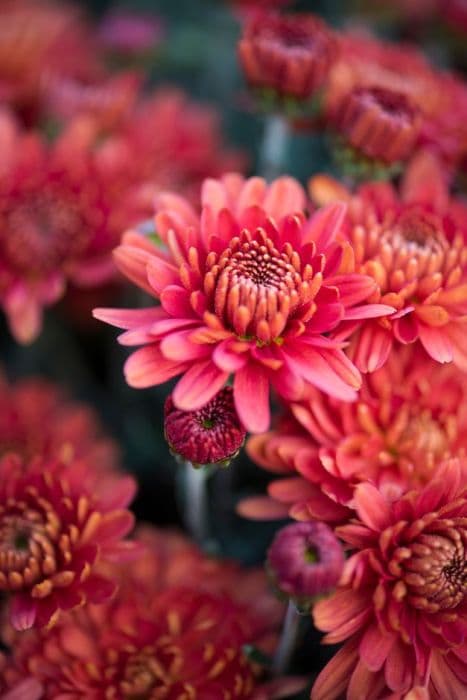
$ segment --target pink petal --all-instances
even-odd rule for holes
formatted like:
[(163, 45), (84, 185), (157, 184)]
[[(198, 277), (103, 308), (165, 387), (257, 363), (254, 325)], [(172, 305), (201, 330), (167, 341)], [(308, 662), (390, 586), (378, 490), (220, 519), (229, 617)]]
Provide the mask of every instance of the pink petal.
[(97, 575), (90, 575), (80, 587), (90, 603), (99, 604), (104, 602), (110, 598), (114, 593), (116, 589), (116, 585), (114, 582)]
[(14, 688), (7, 692), (2, 694), (2, 700), (38, 700), (45, 697), (43, 687), (37, 679), (31, 677), (19, 682)]
[(289, 368), (304, 379), (324, 392), (330, 395), (345, 401), (353, 401), (357, 397), (353, 387), (341, 377), (329, 363), (331, 350), (322, 355), (319, 351), (310, 346), (297, 342), (293, 349), (288, 347), (284, 352), (284, 358)]
[(415, 669), (413, 667), (414, 662), (412, 655), (405, 645), (402, 641), (397, 641), (392, 647), (388, 655), (385, 666), (385, 677), (388, 687), (395, 692), (407, 692), (413, 686)]
[(337, 286), (339, 291), (339, 300), (346, 306), (352, 306), (367, 299), (376, 289), (376, 284), (373, 278), (367, 275), (353, 273), (334, 276), (326, 280), (326, 284)]
[(420, 323), (418, 326), (420, 340), (428, 354), (435, 360), (441, 363), (451, 362), (453, 358), (452, 344), (444, 328), (437, 328), (428, 326)]
[(382, 633), (377, 625), (375, 624), (368, 627), (360, 643), (359, 652), (362, 659), (367, 667), (372, 671), (379, 671), (382, 667), (395, 640), (394, 635)]
[(39, 299), (37, 299), (33, 291), (29, 290), (22, 286), (17, 286), (6, 295), (4, 302), (4, 308), (7, 315), (11, 332), (17, 342), (23, 345), (29, 345), (37, 338), (40, 333), (42, 326), (42, 307)]
[(341, 648), (328, 663), (318, 676), (313, 686), (311, 694), (311, 700), (337, 700), (342, 697), (349, 683), (351, 674), (357, 663), (358, 659), (357, 641), (350, 641)]
[(107, 510), (107, 511), (126, 507), (132, 502), (137, 492), (138, 486), (136, 479), (131, 476), (120, 476), (117, 478), (112, 477), (108, 479), (103, 478), (98, 480), (102, 487), (98, 489), (99, 504), (101, 509)]
[(385, 364), (391, 350), (393, 341), (392, 335), (388, 330), (384, 329), (379, 325), (369, 323), (363, 327), (356, 341), (356, 350), (354, 360), (355, 364), (361, 372), (374, 372)]
[(395, 308), (384, 304), (367, 304), (365, 305), (357, 306), (346, 310), (344, 317), (345, 320), (367, 319), (387, 316), (395, 312)]
[(267, 213), (270, 216), (277, 221), (290, 214), (298, 213), (303, 211), (306, 205), (306, 198), (304, 190), (298, 181), (291, 177), (283, 176), (273, 181), (268, 188), (262, 207)]
[(111, 542), (120, 539), (129, 533), (134, 526), (135, 520), (133, 514), (126, 510), (120, 510), (105, 514), (102, 518), (95, 534), (95, 541), (101, 543)]
[(121, 272), (129, 279), (139, 287), (145, 290), (152, 296), (154, 296), (154, 291), (150, 285), (147, 278), (146, 268), (148, 261), (152, 259), (152, 255), (146, 251), (138, 247), (127, 245), (119, 245), (113, 252), (113, 257), (116, 265)]
[(113, 326), (124, 329), (132, 329), (149, 324), (153, 323), (162, 318), (166, 318), (165, 312), (159, 307), (153, 307), (145, 309), (129, 309), (107, 308), (97, 308), (92, 311), (94, 318), (105, 322)]
[(35, 623), (37, 611), (37, 604), (29, 595), (18, 593), (13, 596), (10, 603), (9, 612), (10, 621), (15, 630), (20, 631), (20, 632), (31, 628)]
[(159, 348), (155, 345), (149, 345), (149, 346), (141, 348), (132, 354), (127, 360), (124, 366), (124, 372), (127, 383), (134, 388), (146, 388), (163, 383), (184, 371), (186, 367), (186, 363), (176, 362), (169, 360), (163, 356)]
[(179, 277), (177, 268), (164, 260), (155, 256), (151, 256), (146, 267), (147, 279), (149, 282), (151, 293), (159, 296), (164, 289), (170, 285), (175, 285), (179, 281)]
[(410, 313), (395, 320), (393, 325), (394, 335), (401, 343), (406, 344), (412, 343), (418, 338), (419, 332), (419, 325), (413, 313)]
[(223, 387), (228, 378), (229, 374), (218, 369), (211, 360), (209, 360), (192, 366), (177, 383), (172, 396), (175, 406), (181, 410), (190, 411), (197, 410), (201, 408), (213, 398)]
[(325, 250), (334, 240), (342, 225), (347, 209), (347, 205), (342, 202), (335, 202), (319, 209), (312, 218), (310, 227), (304, 239), (303, 243), (313, 240), (316, 242), (319, 252)]
[(176, 318), (197, 318), (190, 303), (190, 295), (184, 288), (178, 285), (168, 285), (161, 293), (160, 298), (162, 306), (169, 315)]
[(259, 433), (264, 432), (268, 429), (270, 421), (269, 394), (269, 382), (266, 373), (262, 370), (260, 366), (250, 363), (245, 366), (235, 374), (234, 383), (234, 396), (235, 406), (241, 422), (248, 431), (254, 433)]
[(235, 344), (229, 339), (218, 344), (215, 349), (212, 358), (216, 365), (222, 370), (229, 373), (238, 371), (240, 369), (244, 366), (248, 359), (248, 353), (244, 351), (242, 352), (235, 352)]
[(355, 490), (355, 508), (360, 519), (370, 528), (376, 531), (382, 531), (391, 524), (391, 515), (390, 506), (376, 487), (367, 482), (358, 485)]
[(166, 336), (160, 343), (160, 349), (162, 354), (169, 360), (181, 362), (187, 362), (200, 359), (205, 358), (212, 353), (212, 349), (209, 345), (194, 343), (190, 340), (192, 333), (192, 329), (176, 332)]
[(254, 520), (271, 520), (284, 519), (288, 517), (288, 508), (283, 504), (277, 502), (266, 496), (259, 496), (242, 499), (238, 504), (236, 508), (237, 513), (243, 517)]

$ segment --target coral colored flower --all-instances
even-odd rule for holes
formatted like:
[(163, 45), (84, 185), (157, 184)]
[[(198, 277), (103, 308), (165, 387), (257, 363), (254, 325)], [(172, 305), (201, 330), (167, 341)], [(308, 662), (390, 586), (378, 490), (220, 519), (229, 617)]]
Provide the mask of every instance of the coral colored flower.
[(275, 13), (262, 13), (252, 17), (246, 26), (238, 45), (238, 54), (246, 79), (250, 85), (256, 88), (269, 88), (282, 97), (292, 97), (302, 100), (312, 97), (323, 83), (336, 56), (336, 41), (323, 21), (311, 14), (293, 15), (282, 15)]
[(359, 483), (369, 480), (388, 498), (399, 497), (404, 491), (423, 486), (435, 476), (439, 460), (467, 448), (466, 377), (453, 365), (436, 365), (423, 353), (415, 348), (407, 347), (392, 356), (383, 368), (365, 377), (357, 402), (348, 405), (317, 392), (304, 403), (291, 403), (289, 416), (279, 424), (275, 431), (251, 438), (247, 444), (249, 456), (262, 467), (284, 477), (269, 484), (269, 500), (262, 497), (248, 499), (239, 507), (242, 514), (253, 518), (291, 516), (300, 520), (316, 519), (331, 522), (347, 520), (352, 515), (354, 490)]
[(0, 414), (0, 455), (10, 451), (20, 454), (28, 460), (38, 455), (44, 457), (57, 459), (66, 463), (76, 460), (85, 461), (93, 465), (93, 471), (107, 472), (119, 468), (119, 458), (117, 446), (104, 434), (97, 416), (89, 406), (70, 400), (59, 387), (43, 379), (29, 378), (10, 383), (0, 374), (0, 403), (2, 407)]
[[(420, 491), (412, 491), (390, 503), (369, 483), (357, 486), (355, 498), (358, 520), (337, 529), (337, 535), (356, 553), (347, 561), (339, 587), (331, 597), (317, 603), (313, 611), (314, 624), (326, 634), (324, 643), (346, 642), (319, 675), (312, 692), (312, 700), (336, 700), (345, 694), (349, 700), (362, 698), (405, 697), (428, 697), (432, 700), (459, 699), (464, 697), (467, 672), (466, 642), (467, 638), (467, 556), (467, 493), (465, 485), (466, 469), (458, 460), (451, 460), (442, 467), (433, 481)], [(412, 695), (404, 695), (416, 687)]]
[[(465, 207), (449, 196), (439, 163), (432, 155), (426, 152), (419, 154), (408, 167), (399, 194), (390, 184), (363, 185), (353, 197), (347, 192), (348, 208), (347, 224), (341, 229), (354, 252), (356, 270), (373, 277), (379, 288), (372, 300), (392, 305), (397, 311), (391, 318), (366, 324), (355, 338), (353, 357), (361, 371), (373, 371), (383, 365), (395, 344), (420, 342), (431, 357), (438, 362), (454, 362), (463, 370), (467, 369), (467, 358), (464, 337), (467, 320), (467, 227), (465, 221)], [(319, 203), (345, 198), (345, 188), (327, 178), (318, 176), (311, 181), (310, 187)]]
[(323, 523), (315, 522), (293, 523), (281, 529), (276, 535), (268, 551), (267, 560), (268, 569), (277, 588), (288, 596), (299, 601), (308, 600), (314, 596), (328, 592), (335, 587), (341, 575), (344, 564), (344, 556), (342, 547), (331, 529)]
[(129, 385), (142, 388), (162, 383), (177, 375), (184, 374), (171, 395), (176, 408), (193, 412), (206, 405), (234, 373), (234, 401), (241, 423), (252, 432), (262, 432), (269, 426), (269, 384), (287, 399), (300, 398), (311, 384), (345, 400), (354, 400), (361, 378), (336, 341), (324, 334), (334, 331), (343, 319), (360, 319), (389, 313), (393, 307), (361, 303), (374, 291), (374, 282), (366, 275), (338, 274), (345, 248), (334, 242), (345, 210), (339, 205), (324, 209), (308, 220), (302, 213), (305, 205), (304, 192), (294, 179), (283, 177), (268, 186), (261, 178), (245, 179), (231, 174), (220, 181), (208, 180), (203, 186), (201, 219), (182, 198), (172, 194), (160, 195), (155, 227), (164, 245), (154, 244), (146, 237), (134, 232), (127, 233), (115, 254), (118, 267), (134, 282), (160, 300), (163, 306), (139, 310), (97, 309), (94, 316), (129, 331), (119, 338), (124, 345), (146, 345), (131, 356), (124, 367)]
[(82, 286), (96, 286), (109, 279), (115, 272), (109, 253), (119, 240), (123, 228), (147, 213), (148, 206), (141, 182), (129, 180), (126, 166), (127, 152), (111, 139), (99, 142), (100, 132), (93, 122), (83, 119), (72, 122), (57, 140), (49, 146), (36, 132), (22, 132), (6, 114), (0, 116), (0, 139), (3, 145), (0, 169), (0, 302), (8, 318), (12, 332), (19, 342), (30, 343), (40, 332), (43, 307), (54, 303), (62, 296), (67, 282)]
[(12, 656), (6, 662), (2, 677), (8, 687), (15, 687), (18, 681), (28, 675), (42, 686), (44, 698), (69, 693), (74, 697), (98, 700), (102, 697), (131, 698), (144, 696), (172, 700), (189, 697), (216, 700), (221, 696), (269, 700), (297, 689), (297, 681), (286, 679), (264, 684), (260, 680), (260, 669), (249, 660), (244, 651), (244, 645), (263, 645), (268, 638), (272, 643), (283, 608), (267, 590), (264, 572), (244, 570), (235, 563), (211, 560), (184, 538), (169, 532), (146, 530), (141, 537), (147, 548), (143, 556), (130, 567), (115, 567), (120, 573), (120, 588), (114, 599), (101, 606), (89, 606), (61, 619), (60, 623), (46, 634), (38, 630), (19, 636), (7, 631), (7, 641), (11, 644)]
[(231, 387), (225, 387), (207, 404), (202, 408), (196, 411), (188, 412), (176, 409), (170, 395), (166, 400), (164, 412), (164, 426), (165, 436), (171, 450), (176, 454), (195, 465), (222, 463), (226, 466), (238, 453), (244, 442), (246, 432), (241, 425), (235, 409), (233, 398), (233, 391)]
[(419, 121), (417, 111), (404, 94), (381, 88), (360, 87), (351, 91), (342, 102), (335, 117), (335, 122), (338, 133), (343, 135), (350, 145), (369, 157), (382, 160), (388, 163), (407, 159), (415, 145), (419, 129)]
[(133, 515), (125, 508), (134, 496), (135, 486), (133, 479), (126, 477), (116, 477), (103, 481), (95, 477), (91, 466), (79, 461), (66, 464), (52, 460), (38, 459), (26, 462), (13, 455), (8, 455), (0, 459), (0, 590), (9, 597), (9, 619), (16, 630), (24, 630), (33, 626), (42, 627), (52, 624), (60, 613), (88, 603), (100, 603), (115, 592), (115, 583), (99, 574), (98, 569), (101, 562), (131, 554), (132, 544), (120, 541), (133, 527)]

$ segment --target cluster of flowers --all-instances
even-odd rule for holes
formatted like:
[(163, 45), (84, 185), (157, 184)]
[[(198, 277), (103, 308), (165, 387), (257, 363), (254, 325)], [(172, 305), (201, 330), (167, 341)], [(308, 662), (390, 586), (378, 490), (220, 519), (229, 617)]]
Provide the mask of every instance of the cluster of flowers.
[[(324, 174), (313, 174), (307, 188), (287, 175), (272, 180), (224, 172), (242, 165), (241, 157), (223, 149), (215, 117), (173, 90), (140, 96), (138, 75), (107, 73), (103, 67), (106, 40), (115, 49), (118, 22), (96, 37), (75, 14), (51, 3), (9, 2), (1, 9), (0, 116), (0, 300), (16, 340), (29, 343), (40, 331), (42, 308), (62, 297), (67, 283), (90, 287), (108, 282), (117, 270), (155, 301), (139, 309), (97, 308), (94, 317), (123, 329), (119, 343), (136, 347), (123, 369), (129, 386), (144, 389), (180, 378), (165, 405), (165, 433), (171, 449), (195, 465), (228, 462), (240, 449), (248, 431), (247, 452), (258, 465), (275, 474), (266, 494), (241, 501), (238, 511), (248, 518), (299, 520), (278, 533), (269, 552), (268, 571), (277, 588), (300, 605), (308, 605), (326, 644), (344, 643), (314, 682), (312, 700), (462, 700), (467, 682), (467, 384), (467, 205), (452, 185), (467, 163), (467, 88), (459, 78), (435, 68), (417, 51), (348, 32), (336, 33), (313, 15), (250, 13), (237, 49), (246, 77), (262, 105), (274, 106), (294, 127), (331, 130), (349, 175), (365, 180), (353, 188)], [(0, 390), (0, 590), (7, 604), (1, 622), (0, 689), (4, 700), (148, 698), (167, 700), (273, 699), (301, 687), (301, 679), (267, 679), (252, 646), (269, 655), (276, 646), (282, 607), (267, 590), (265, 574), (209, 558), (179, 535), (142, 527), (128, 540), (135, 521), (129, 509), (137, 484), (120, 469), (118, 452), (88, 409), (71, 403), (51, 386), (38, 380), (9, 385), (5, 379)], [(44, 119), (58, 131), (49, 141), (40, 130)], [(147, 50), (146, 33), (133, 28), (136, 44)], [(402, 174), (396, 182), (371, 180)], [(10, 50), (20, 35), (22, 51)], [(279, 407), (271, 427), (271, 404)]]

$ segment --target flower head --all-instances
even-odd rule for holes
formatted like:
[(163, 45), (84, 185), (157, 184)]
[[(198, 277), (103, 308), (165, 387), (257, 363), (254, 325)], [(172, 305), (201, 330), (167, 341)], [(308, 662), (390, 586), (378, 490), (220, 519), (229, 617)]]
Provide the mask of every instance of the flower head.
[(306, 402), (290, 404), (289, 412), (275, 430), (248, 440), (247, 449), (255, 463), (283, 477), (272, 482), (268, 488), (270, 499), (248, 499), (241, 505), (241, 512), (250, 517), (289, 515), (300, 520), (316, 519), (332, 522), (346, 521), (351, 516), (354, 505), (354, 490), (358, 484), (370, 480), (388, 498), (398, 497), (405, 491), (422, 487), (434, 477), (440, 460), (465, 450), (467, 422), (465, 376), (453, 365), (437, 365), (417, 348), (407, 347), (397, 354), (393, 354), (383, 368), (365, 377), (358, 400), (351, 404), (345, 404), (316, 391)]
[(119, 457), (117, 447), (104, 433), (97, 417), (89, 406), (70, 400), (60, 388), (44, 379), (36, 378), (28, 378), (10, 383), (0, 375), (0, 402), (3, 408), (0, 414), (0, 456), (10, 451), (19, 454), (26, 459), (31, 459), (38, 455), (59, 460), (65, 463), (78, 459), (93, 465), (93, 471), (108, 472), (119, 468)]
[(240, 423), (235, 408), (233, 398), (233, 391), (231, 387), (225, 387), (207, 404), (202, 408), (192, 412), (176, 409), (170, 396), (167, 399), (165, 404), (164, 429), (167, 442), (174, 453), (196, 465), (219, 463), (227, 465), (238, 452), (242, 446), (245, 438), (246, 432)]
[(419, 123), (417, 111), (404, 94), (379, 87), (358, 87), (349, 93), (343, 100), (334, 118), (338, 133), (343, 135), (350, 145), (368, 157), (391, 163), (407, 159), (413, 149), (418, 135)]
[(46, 635), (38, 629), (19, 636), (6, 630), (7, 642), (11, 644), (12, 655), (2, 676), (10, 688), (27, 674), (42, 685), (43, 697), (54, 697), (62, 693), (70, 693), (79, 698), (117, 697), (122, 698), (151, 697), (169, 700), (195, 698), (214, 700), (224, 695), (234, 697), (262, 700), (278, 697), (274, 691), (281, 687), (286, 692), (288, 687), (282, 682), (262, 685), (259, 667), (250, 661), (244, 651), (245, 646), (273, 642), (282, 607), (267, 590), (265, 575), (259, 571), (245, 571), (235, 563), (211, 560), (182, 536), (149, 529), (141, 537), (147, 549), (132, 567), (113, 567), (119, 575), (120, 590), (112, 600), (101, 606), (88, 606), (65, 617)]
[[(407, 344), (419, 341), (434, 360), (443, 363), (453, 361), (462, 369), (467, 368), (464, 337), (467, 303), (467, 243), (464, 205), (449, 196), (438, 161), (429, 152), (421, 152), (412, 162), (405, 174), (400, 193), (390, 185), (376, 184), (362, 186), (353, 197), (348, 193), (347, 198), (349, 203), (347, 225), (342, 229), (354, 252), (356, 268), (373, 277), (378, 286), (374, 300), (393, 305), (397, 312), (385, 321), (367, 323), (355, 337), (354, 356), (357, 366), (363, 371), (373, 371), (383, 365), (395, 343)], [(311, 189), (322, 203), (346, 197), (344, 188), (326, 178), (317, 177), (311, 181)]]
[(292, 523), (281, 529), (276, 535), (268, 551), (267, 565), (275, 584), (279, 590), (299, 602), (306, 601), (317, 595), (329, 592), (337, 583), (341, 575), (344, 564), (344, 556), (342, 547), (330, 527), (322, 523), (316, 522)]
[(304, 217), (304, 193), (297, 182), (284, 176), (268, 186), (261, 178), (244, 179), (231, 174), (220, 181), (206, 180), (203, 189), (201, 218), (183, 199), (171, 194), (160, 196), (155, 228), (164, 245), (159, 247), (140, 234), (128, 232), (116, 252), (116, 263), (127, 276), (163, 303), (161, 307), (133, 311), (97, 309), (95, 317), (130, 330), (121, 337), (122, 344), (147, 345), (133, 354), (124, 366), (128, 383), (135, 387), (149, 387), (183, 373), (171, 397), (177, 408), (193, 412), (205, 406), (225, 384), (230, 374), (235, 374), (233, 389), (235, 406), (242, 424), (253, 433), (267, 429), (269, 422), (269, 384), (286, 398), (300, 397), (312, 383), (345, 400), (352, 400), (361, 380), (338, 343), (323, 334), (333, 331), (342, 319), (384, 315), (392, 310), (392, 306), (360, 304), (374, 291), (374, 284), (367, 275), (338, 274), (345, 249), (334, 240), (344, 213), (340, 204), (320, 211), (312, 218)]
[(120, 542), (133, 526), (133, 517), (126, 507), (134, 495), (135, 485), (130, 477), (110, 477), (104, 481), (93, 476), (92, 468), (80, 461), (64, 464), (54, 460), (38, 459), (26, 462), (13, 455), (0, 458), (0, 590), (8, 596), (10, 622), (18, 630), (51, 625), (61, 611), (67, 611), (90, 602), (99, 603), (111, 596), (115, 589), (115, 583), (99, 574), (99, 566), (109, 558), (117, 558), (131, 551), (131, 544)]
[(326, 632), (325, 643), (347, 642), (320, 674), (312, 691), (312, 700), (336, 700), (347, 689), (348, 697), (384, 697), (392, 691), (400, 697), (414, 688), (424, 688), (427, 696), (436, 700), (464, 697), (466, 671), (465, 645), (467, 634), (466, 598), (467, 588), (466, 526), (467, 502), (465, 465), (453, 459), (441, 467), (435, 479), (420, 491), (412, 491), (390, 503), (369, 483), (359, 485), (355, 497), (358, 520), (337, 529), (337, 535), (355, 552), (346, 564), (339, 588), (330, 598), (316, 604), (313, 615), (316, 626)]
[(291, 97), (308, 101), (321, 86), (335, 58), (336, 44), (331, 32), (319, 18), (310, 14), (296, 15), (282, 15), (272, 12), (254, 15), (247, 24), (238, 46), (238, 54), (247, 81), (252, 87), (272, 90), (280, 97)]

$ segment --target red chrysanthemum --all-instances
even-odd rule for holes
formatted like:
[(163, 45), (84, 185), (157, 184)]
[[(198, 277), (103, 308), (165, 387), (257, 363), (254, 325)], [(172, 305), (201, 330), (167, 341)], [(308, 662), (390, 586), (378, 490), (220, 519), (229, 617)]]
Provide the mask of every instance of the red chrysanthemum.
[(130, 331), (119, 338), (124, 345), (147, 345), (130, 356), (124, 370), (129, 385), (142, 388), (158, 384), (183, 373), (171, 397), (176, 407), (190, 412), (205, 406), (234, 373), (234, 402), (242, 424), (251, 432), (263, 432), (269, 425), (269, 384), (288, 400), (301, 397), (311, 384), (344, 400), (354, 400), (361, 378), (336, 341), (326, 335), (344, 319), (360, 319), (388, 314), (392, 306), (362, 304), (374, 290), (374, 283), (369, 276), (338, 273), (344, 257), (348, 259), (348, 249), (334, 241), (345, 212), (340, 204), (320, 210), (311, 218), (304, 217), (304, 191), (294, 179), (283, 177), (268, 186), (261, 178), (245, 179), (231, 174), (220, 181), (206, 180), (203, 190), (201, 219), (187, 202), (173, 194), (161, 195), (155, 228), (164, 244), (158, 246), (139, 233), (127, 232), (115, 254), (118, 267), (134, 282), (160, 300), (163, 306), (141, 310), (97, 309), (96, 317)]
[(91, 602), (98, 603), (111, 596), (115, 590), (115, 583), (99, 574), (99, 566), (108, 559), (116, 559), (132, 552), (132, 544), (120, 541), (133, 527), (133, 515), (125, 508), (134, 496), (135, 484), (131, 477), (115, 477), (102, 480), (93, 473), (93, 467), (79, 460), (66, 464), (53, 460), (40, 458), (27, 462), (11, 454), (0, 459), (0, 591), (9, 598), (9, 615), (12, 625), (18, 630), (25, 630), (33, 626), (42, 627), (53, 623), (61, 611), (67, 611)]
[(246, 25), (238, 46), (238, 55), (247, 81), (253, 87), (270, 89), (282, 97), (291, 97), (303, 100), (311, 98), (323, 83), (336, 57), (337, 44), (330, 30), (321, 19), (311, 14), (283, 15), (272, 12), (254, 15)]
[(358, 520), (337, 529), (338, 536), (355, 552), (346, 564), (339, 588), (330, 598), (319, 602), (313, 610), (314, 625), (326, 632), (325, 643), (346, 642), (317, 678), (311, 696), (313, 700), (336, 700), (344, 695), (350, 700), (412, 697), (405, 694), (414, 689), (424, 697), (433, 700), (460, 700), (465, 694), (467, 674), (467, 493), (465, 485), (466, 469), (456, 459), (446, 463), (432, 482), (420, 491), (411, 491), (395, 502), (388, 502), (375, 487), (368, 483), (357, 487), (355, 498)]
[(310, 185), (312, 192), (320, 203), (348, 199), (348, 217), (342, 231), (353, 249), (355, 269), (373, 277), (379, 288), (372, 300), (392, 305), (397, 311), (393, 316), (379, 322), (368, 322), (355, 337), (353, 359), (361, 371), (373, 371), (384, 364), (394, 344), (420, 342), (433, 359), (441, 363), (453, 361), (463, 370), (467, 369), (467, 358), (464, 337), (467, 320), (467, 243), (466, 206), (450, 197), (442, 176), (440, 165), (432, 155), (422, 151), (407, 169), (399, 194), (390, 184), (363, 185), (353, 197), (341, 186), (325, 176), (313, 178)]
[(419, 121), (417, 111), (404, 94), (379, 87), (358, 87), (351, 91), (342, 101), (333, 120), (338, 131), (350, 145), (366, 156), (389, 163), (406, 160), (414, 148), (419, 129)]
[(103, 433), (98, 417), (89, 406), (70, 400), (59, 387), (43, 379), (37, 378), (29, 378), (10, 383), (0, 373), (0, 403), (2, 407), (0, 414), (0, 455), (12, 451), (28, 459), (38, 455), (49, 458), (54, 458), (66, 463), (76, 460), (85, 461), (93, 465), (93, 471), (107, 472), (119, 468), (118, 447)]
[(146, 530), (141, 538), (147, 548), (141, 559), (137, 559), (132, 567), (118, 567), (120, 588), (113, 600), (102, 606), (90, 606), (64, 617), (51, 632), (32, 631), (19, 637), (6, 630), (6, 639), (12, 650), (11, 659), (4, 659), (2, 678), (7, 687), (16, 687), (25, 676), (40, 684), (44, 698), (67, 694), (88, 700), (147, 697), (169, 700), (217, 700), (221, 697), (266, 700), (297, 689), (297, 680), (259, 684), (259, 668), (250, 662), (244, 651), (244, 645), (258, 645), (269, 651), (280, 619), (281, 606), (267, 590), (264, 572), (244, 570), (235, 563), (210, 560), (184, 538), (169, 532)]
[(232, 387), (225, 387), (207, 404), (203, 408), (190, 412), (180, 410), (174, 406), (171, 396), (167, 398), (164, 411), (164, 430), (166, 439), (172, 452), (195, 465), (221, 463), (226, 466), (232, 458), (236, 456), (244, 443), (246, 432), (240, 423), (234, 404)]
[(246, 446), (252, 459), (264, 468), (286, 477), (269, 484), (269, 498), (255, 497), (244, 501), (239, 510), (246, 516), (258, 518), (290, 515), (300, 520), (317, 519), (335, 523), (348, 519), (354, 506), (353, 498), (355, 486), (369, 479), (390, 499), (412, 488), (419, 488), (434, 478), (439, 460), (467, 448), (466, 384), (464, 375), (453, 365), (436, 365), (422, 351), (408, 347), (392, 356), (383, 368), (366, 377), (356, 402), (348, 405), (317, 392), (306, 402), (290, 404), (290, 417), (281, 423), (275, 431), (251, 438)]
[(333, 64), (325, 86), (324, 111), (331, 122), (354, 90), (365, 89), (383, 89), (403, 95), (417, 112), (419, 125), (416, 141), (417, 145), (427, 144), (437, 152), (449, 166), (456, 166), (467, 152), (467, 88), (464, 82), (449, 72), (436, 69), (416, 47), (399, 43), (391, 43), (380, 40), (365, 33), (343, 32), (338, 35), (340, 59)]

